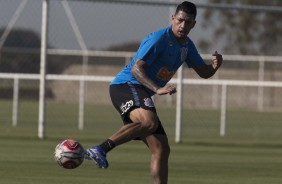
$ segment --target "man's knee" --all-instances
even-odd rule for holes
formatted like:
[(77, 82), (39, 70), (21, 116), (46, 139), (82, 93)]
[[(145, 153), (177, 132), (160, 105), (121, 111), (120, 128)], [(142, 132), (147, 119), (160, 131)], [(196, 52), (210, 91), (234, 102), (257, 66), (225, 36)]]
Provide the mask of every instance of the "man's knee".
[(132, 122), (137, 122), (141, 124), (141, 127), (145, 132), (150, 133), (155, 132), (159, 126), (159, 122), (157, 116), (154, 112), (140, 108), (139, 108), (130, 112), (130, 118)]
[(141, 121), (142, 127), (143, 129), (147, 131), (145, 132), (151, 133), (156, 131), (159, 125), (159, 122), (158, 121), (148, 120), (146, 121), (145, 119), (142, 123)]

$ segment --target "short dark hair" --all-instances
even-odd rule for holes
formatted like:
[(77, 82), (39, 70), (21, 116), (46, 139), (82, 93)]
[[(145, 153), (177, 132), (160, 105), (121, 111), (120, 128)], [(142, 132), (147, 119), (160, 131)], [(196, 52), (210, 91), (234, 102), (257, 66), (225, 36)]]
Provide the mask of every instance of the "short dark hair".
[(197, 9), (195, 4), (188, 1), (185, 1), (183, 2), (177, 6), (175, 13), (175, 15), (180, 11), (182, 11), (188, 14), (194, 15), (194, 18), (196, 18), (197, 13)]

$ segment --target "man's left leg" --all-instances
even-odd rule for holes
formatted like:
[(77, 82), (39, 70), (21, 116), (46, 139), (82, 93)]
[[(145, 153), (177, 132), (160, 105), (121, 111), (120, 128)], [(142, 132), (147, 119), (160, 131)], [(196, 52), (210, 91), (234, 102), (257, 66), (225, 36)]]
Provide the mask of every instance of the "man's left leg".
[(147, 138), (142, 138), (142, 139), (146, 145), (147, 145), (151, 152), (152, 153), (151, 158), (151, 175), (153, 180), (153, 184), (167, 184), (168, 178), (168, 160), (170, 152), (170, 145), (169, 147), (167, 136), (164, 134), (153, 134), (146, 137)]

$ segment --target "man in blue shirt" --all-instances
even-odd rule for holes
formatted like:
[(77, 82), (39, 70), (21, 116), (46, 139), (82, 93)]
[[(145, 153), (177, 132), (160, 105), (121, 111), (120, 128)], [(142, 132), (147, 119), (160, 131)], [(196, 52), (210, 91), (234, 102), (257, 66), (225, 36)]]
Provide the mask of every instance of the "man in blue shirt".
[(185, 1), (178, 5), (175, 13), (172, 17), (172, 25), (163, 29), (159, 30), (148, 35), (142, 42), (138, 50), (130, 63), (121, 70), (112, 81), (110, 87), (110, 94), (113, 104), (120, 114), (124, 122), (123, 126), (109, 138), (99, 145), (94, 146), (85, 151), (85, 158), (95, 161), (100, 168), (108, 168), (108, 162), (105, 155), (116, 146), (120, 145), (134, 139), (142, 140), (148, 147), (152, 153), (151, 158), (151, 173), (154, 184), (163, 184), (167, 183), (168, 173), (168, 161), (170, 150), (167, 136), (159, 119), (153, 102), (151, 98), (152, 95), (171, 95), (177, 92), (174, 85), (167, 84), (182, 64), (186, 63), (188, 67), (193, 68), (200, 77), (205, 78), (209, 78), (213, 76), (222, 63), (222, 56), (216, 52), (213, 55), (212, 64), (208, 65), (203, 61), (191, 39), (187, 36), (196, 23), (195, 19), (197, 14), (196, 6), (190, 2)]

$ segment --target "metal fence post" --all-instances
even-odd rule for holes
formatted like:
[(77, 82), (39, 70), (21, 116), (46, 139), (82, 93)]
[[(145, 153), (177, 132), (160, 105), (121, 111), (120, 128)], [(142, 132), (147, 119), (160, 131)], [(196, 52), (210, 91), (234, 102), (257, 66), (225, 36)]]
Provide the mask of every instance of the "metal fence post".
[(45, 103), (46, 77), (46, 73), (47, 53), (47, 46), (48, 20), (48, 10), (49, 0), (43, 0), (42, 3), (42, 20), (41, 39), (41, 46), (40, 65), (40, 77), (39, 96), (39, 114), (38, 137), (42, 140), (45, 136)]
[(220, 129), (220, 136), (225, 136), (226, 132), (226, 114), (227, 108), (226, 110), (227, 106), (227, 86), (228, 85), (224, 84), (222, 86), (221, 102), (221, 114)]
[(12, 126), (15, 127), (17, 126), (18, 121), (18, 117), (19, 101), (19, 78), (17, 77), (14, 78), (13, 94), (13, 104), (12, 119)]
[[(264, 88), (263, 86), (259, 86), (258, 89), (257, 103), (257, 107), (259, 111), (263, 111), (264, 92)], [(265, 75), (265, 60), (262, 56), (259, 61), (259, 65), (258, 78), (259, 81), (264, 81)]]
[(182, 122), (182, 118), (183, 102), (183, 65), (178, 69), (177, 82), (177, 90), (176, 110), (176, 130), (175, 141), (176, 143), (180, 143), (181, 141)]

